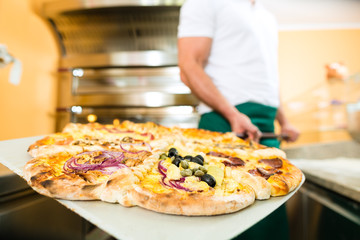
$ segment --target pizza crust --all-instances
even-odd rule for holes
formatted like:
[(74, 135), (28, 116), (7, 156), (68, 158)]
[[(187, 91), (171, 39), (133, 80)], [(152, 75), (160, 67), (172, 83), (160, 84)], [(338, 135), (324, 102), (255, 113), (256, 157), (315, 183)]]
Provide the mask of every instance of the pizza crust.
[(245, 188), (246, 190), (226, 196), (216, 196), (212, 194), (193, 192), (195, 193), (186, 193), (175, 190), (168, 193), (155, 193), (139, 185), (135, 185), (129, 192), (132, 203), (141, 207), (154, 211), (164, 213), (177, 215), (196, 216), (216, 215), (230, 213), (238, 211), (252, 204), (255, 200), (255, 196), (252, 190), (246, 187)]
[(100, 195), (100, 200), (113, 203), (120, 203), (121, 205), (129, 207), (134, 205), (129, 197), (128, 192), (133, 186), (135, 184), (139, 182), (139, 180), (132, 171), (128, 168), (123, 168), (125, 169), (121, 169), (111, 176), (110, 179), (106, 182), (106, 186), (103, 190)]

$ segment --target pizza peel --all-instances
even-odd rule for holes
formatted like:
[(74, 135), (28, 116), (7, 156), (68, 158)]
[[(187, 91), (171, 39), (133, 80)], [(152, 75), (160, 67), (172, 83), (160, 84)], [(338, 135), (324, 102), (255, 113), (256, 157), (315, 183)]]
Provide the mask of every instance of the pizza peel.
[[(284, 140), (287, 141), (290, 139), (290, 136), (286, 134), (277, 134), (270, 132), (262, 132), (261, 134), (260, 140), (269, 139), (278, 139), (280, 141)], [(236, 136), (242, 139), (247, 139), (249, 137), (247, 133), (246, 132), (244, 133), (240, 133), (236, 134)]]

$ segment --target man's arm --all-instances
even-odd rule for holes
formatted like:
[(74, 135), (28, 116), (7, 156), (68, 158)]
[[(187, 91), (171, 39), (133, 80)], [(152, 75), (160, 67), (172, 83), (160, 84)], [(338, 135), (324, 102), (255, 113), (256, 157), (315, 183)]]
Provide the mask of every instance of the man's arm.
[(251, 139), (258, 141), (261, 134), (256, 126), (252, 124), (249, 118), (245, 115), (241, 113), (233, 106), (226, 99), (215, 86), (209, 76), (205, 73), (204, 68), (207, 62), (211, 49), (212, 39), (207, 37), (185, 37), (178, 40), (178, 49), (179, 65), (181, 72), (181, 79), (191, 90), (198, 98), (229, 121), (232, 131), (236, 133), (247, 133)]
[(297, 140), (300, 134), (300, 133), (287, 119), (284, 112), (282, 107), (280, 103), (280, 107), (279, 107), (277, 112), (276, 119), (278, 121), (281, 128), (281, 134), (283, 134), (289, 136), (288, 142), (293, 142)]

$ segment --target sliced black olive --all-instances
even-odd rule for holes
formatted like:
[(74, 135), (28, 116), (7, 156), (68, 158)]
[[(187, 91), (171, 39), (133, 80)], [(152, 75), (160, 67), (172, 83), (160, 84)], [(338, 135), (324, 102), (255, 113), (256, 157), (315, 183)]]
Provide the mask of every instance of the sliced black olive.
[(193, 157), (190, 161), (196, 163), (200, 165), (203, 165), (204, 163), (201, 159), (197, 157)]
[(188, 155), (184, 157), (185, 160), (189, 160), (190, 161), (193, 157), (189, 155)]
[(204, 162), (204, 160), (203, 156), (199, 155), (195, 156), (199, 158)]
[(170, 157), (170, 158), (174, 156), (178, 155), (178, 153), (177, 149), (173, 148), (170, 148), (168, 152), (168, 157)]
[(201, 180), (205, 182), (211, 187), (215, 187), (216, 183), (216, 181), (214, 177), (208, 174), (203, 174), (205, 175), (201, 176)]
[(177, 165), (175, 166), (179, 167), (181, 160), (182, 159), (176, 158), (172, 161), (172, 164)]

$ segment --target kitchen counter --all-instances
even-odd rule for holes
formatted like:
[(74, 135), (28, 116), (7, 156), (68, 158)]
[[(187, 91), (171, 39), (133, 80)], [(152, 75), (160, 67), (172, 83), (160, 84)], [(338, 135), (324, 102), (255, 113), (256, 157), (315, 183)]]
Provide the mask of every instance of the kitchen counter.
[(338, 142), (312, 144), (299, 147), (288, 148), (285, 151), (289, 160), (300, 168), (306, 176), (306, 181), (296, 196), (287, 202), (288, 215), (291, 237), (294, 240), (340, 239), (358, 239), (360, 232), (360, 144), (353, 141), (336, 141)]
[(323, 144), (315, 144), (294, 148), (286, 149), (287, 157), (297, 166), (303, 171), (307, 179), (308, 180), (358, 202), (360, 202), (360, 144), (353, 141), (344, 141), (342, 142), (338, 142)]

